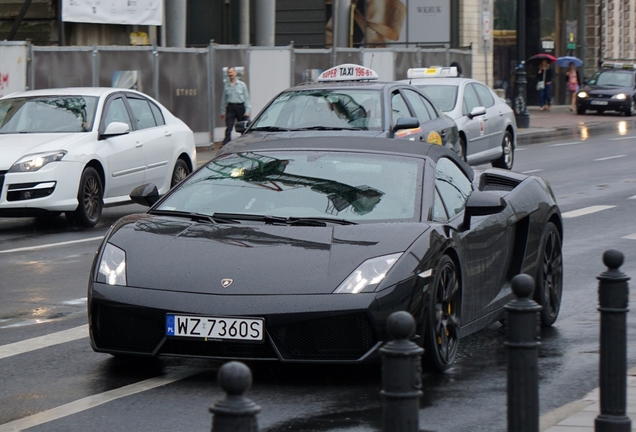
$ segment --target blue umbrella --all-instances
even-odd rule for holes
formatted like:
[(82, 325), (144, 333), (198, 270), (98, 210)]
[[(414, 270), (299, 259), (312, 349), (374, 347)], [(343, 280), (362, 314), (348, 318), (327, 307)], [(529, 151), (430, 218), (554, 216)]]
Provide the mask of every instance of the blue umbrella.
[(562, 57), (558, 57), (555, 62), (556, 65), (560, 67), (569, 67), (569, 63), (574, 63), (574, 66), (577, 67), (581, 66), (583, 63), (583, 61), (577, 57), (573, 56), (564, 56)]

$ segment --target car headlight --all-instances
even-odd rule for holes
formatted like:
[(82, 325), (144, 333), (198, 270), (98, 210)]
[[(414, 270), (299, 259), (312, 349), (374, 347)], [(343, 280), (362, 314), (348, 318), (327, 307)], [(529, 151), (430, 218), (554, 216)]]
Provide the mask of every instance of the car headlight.
[(372, 291), (383, 279), (402, 254), (401, 252), (394, 254), (373, 258), (366, 261), (356, 268), (337, 288), (333, 293), (349, 293), (356, 294), (368, 288), (366, 291)]
[(126, 286), (126, 256), (125, 251), (107, 242), (98, 267), (97, 282), (106, 283), (109, 285), (117, 285)]
[(613, 96), (612, 95), (612, 99), (623, 100), (625, 100), (627, 96), (625, 94), (621, 93), (620, 93)]
[(27, 155), (18, 160), (9, 170), (8, 172), (33, 172), (38, 170), (49, 163), (61, 160), (68, 152), (64, 150), (57, 150), (59, 151), (40, 153)]
[(582, 91), (577, 94), (577, 97), (582, 98), (587, 98), (588, 96), (588, 94), (584, 91)]

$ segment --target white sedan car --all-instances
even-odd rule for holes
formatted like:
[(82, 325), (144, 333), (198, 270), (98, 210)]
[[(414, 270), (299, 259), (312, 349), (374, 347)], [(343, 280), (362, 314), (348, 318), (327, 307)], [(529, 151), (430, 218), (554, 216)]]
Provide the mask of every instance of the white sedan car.
[(496, 95), (489, 87), (474, 79), (458, 77), (456, 67), (409, 68), (407, 82), (417, 87), (438, 105), (441, 110), (456, 122), (459, 132), (460, 143), (459, 156), (472, 165), (490, 163), (495, 167), (512, 170), (517, 136), (517, 127), (514, 112), (505, 101)]
[(103, 206), (130, 202), (129, 194), (136, 187), (145, 183), (155, 183), (161, 195), (186, 177), (196, 165), (196, 150), (193, 133), (188, 126), (155, 100), (137, 91), (112, 88), (67, 88), (26, 91), (9, 95), (0, 99), (0, 217), (54, 217), (64, 212), (70, 221), (88, 227), (96, 225), (101, 215)]

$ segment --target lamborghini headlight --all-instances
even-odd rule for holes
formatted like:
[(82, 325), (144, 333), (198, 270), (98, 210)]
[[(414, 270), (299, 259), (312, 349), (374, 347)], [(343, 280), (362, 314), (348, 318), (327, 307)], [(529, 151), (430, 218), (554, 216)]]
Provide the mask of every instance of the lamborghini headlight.
[(367, 260), (355, 269), (337, 288), (333, 293), (349, 293), (356, 294), (368, 288), (367, 291), (372, 291), (383, 279), (402, 254), (401, 252), (394, 254), (378, 257)]
[(624, 93), (620, 93), (613, 96), (612, 95), (612, 99), (623, 100), (625, 100), (627, 96)]
[(8, 172), (33, 172), (38, 170), (49, 163), (61, 160), (68, 152), (64, 150), (57, 150), (59, 151), (40, 153), (27, 155), (18, 160), (9, 170)]
[(117, 285), (126, 286), (126, 253), (121, 249), (109, 243), (107, 243), (101, 258), (98, 269), (97, 281), (111, 285)]

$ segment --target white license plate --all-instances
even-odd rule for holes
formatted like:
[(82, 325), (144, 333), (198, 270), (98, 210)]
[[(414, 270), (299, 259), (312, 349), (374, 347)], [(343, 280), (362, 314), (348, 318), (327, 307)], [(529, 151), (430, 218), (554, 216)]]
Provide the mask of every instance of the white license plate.
[(598, 100), (594, 100), (590, 102), (592, 103), (590, 104), (595, 105), (606, 105), (609, 103), (606, 101)]
[(166, 336), (173, 336), (223, 340), (237, 340), (260, 341), (264, 339), (264, 319), (256, 319), (229, 317), (214, 317), (194, 316), (166, 314)]

